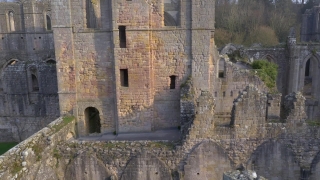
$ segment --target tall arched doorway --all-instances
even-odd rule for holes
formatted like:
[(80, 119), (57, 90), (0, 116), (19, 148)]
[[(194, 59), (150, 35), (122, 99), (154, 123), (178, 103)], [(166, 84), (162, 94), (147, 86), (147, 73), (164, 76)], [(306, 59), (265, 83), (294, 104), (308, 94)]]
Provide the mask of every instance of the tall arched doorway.
[(299, 76), (299, 89), (302, 93), (306, 99), (305, 104), (305, 111), (307, 115), (309, 120), (320, 120), (320, 108), (319, 103), (320, 97), (319, 93), (320, 87), (319, 88), (320, 82), (319, 83), (320, 78), (319, 57), (316, 55), (312, 55), (304, 59), (301, 63)]
[(87, 130), (89, 134), (96, 133), (101, 133), (101, 127), (99, 111), (95, 108), (93, 107), (89, 107), (85, 109), (85, 115), (87, 127)]
[(303, 95), (308, 98), (312, 96), (312, 68), (311, 59), (308, 59), (305, 66), (304, 79)]

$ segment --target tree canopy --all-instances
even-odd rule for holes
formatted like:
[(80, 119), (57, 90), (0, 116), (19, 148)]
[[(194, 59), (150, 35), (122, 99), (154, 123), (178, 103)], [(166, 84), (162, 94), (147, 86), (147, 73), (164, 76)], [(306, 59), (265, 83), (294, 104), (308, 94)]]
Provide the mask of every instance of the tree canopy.
[(218, 47), (220, 47), (228, 43), (242, 44), (246, 46), (249, 46), (254, 43), (260, 43), (265, 46), (274, 46), (282, 42), (285, 42), (291, 27), (295, 27), (296, 30), (297, 40), (299, 40), (301, 18), (306, 9), (309, 9), (318, 4), (319, 6), (320, 0), (246, 0), (216, 0), (216, 25), (215, 40)]

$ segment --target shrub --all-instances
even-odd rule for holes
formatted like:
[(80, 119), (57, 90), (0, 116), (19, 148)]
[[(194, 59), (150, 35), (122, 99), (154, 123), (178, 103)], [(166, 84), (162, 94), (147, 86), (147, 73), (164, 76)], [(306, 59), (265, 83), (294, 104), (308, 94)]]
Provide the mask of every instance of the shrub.
[(254, 71), (257, 71), (257, 74), (266, 85), (269, 89), (274, 89), (276, 86), (276, 82), (278, 71), (277, 72), (278, 67), (277, 64), (269, 62), (266, 60), (257, 60), (252, 63), (252, 68), (256, 70)]

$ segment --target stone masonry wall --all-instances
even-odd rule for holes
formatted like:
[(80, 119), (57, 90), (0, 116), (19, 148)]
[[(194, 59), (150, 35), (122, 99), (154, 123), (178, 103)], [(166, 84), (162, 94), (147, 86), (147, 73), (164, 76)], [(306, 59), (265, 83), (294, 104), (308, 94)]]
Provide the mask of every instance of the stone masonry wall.
[(216, 123), (222, 125), (229, 124), (231, 116), (231, 112), (233, 104), (233, 102), (244, 89), (250, 84), (251, 84), (263, 91), (267, 92), (268, 90), (264, 84), (254, 72), (250, 69), (242, 68), (235, 64), (229, 61), (227, 57), (224, 57), (224, 67), (223, 71), (224, 73), (224, 77), (216, 78), (213, 94), (216, 102), (215, 115)]
[[(207, 21), (213, 21), (214, 13), (214, 1), (199, 2), (183, 1), (179, 4), (175, 1), (147, 1), (143, 0), (129, 1), (112, 1), (108, 2), (100, 1), (95, 3), (93, 10), (100, 4), (100, 10), (96, 10), (94, 19), (101, 24), (94, 28), (87, 28), (88, 18), (91, 14), (87, 14), (87, 2), (78, 0), (71, 0), (64, 2), (52, 1), (52, 16), (58, 73), (59, 95), (60, 99), (65, 99), (60, 104), (60, 110), (62, 114), (73, 114), (77, 116), (80, 136), (88, 135), (88, 125), (85, 115), (85, 110), (89, 107), (94, 107), (99, 111), (101, 124), (101, 133), (143, 132), (162, 129), (180, 127), (180, 85), (184, 83), (191, 74), (199, 73), (194, 79), (198, 90), (212, 88), (211, 77), (215, 59), (214, 58), (213, 23), (208, 25)], [(128, 81), (127, 85), (121, 84), (121, 70), (128, 72)], [(164, 24), (168, 19), (176, 24)], [(205, 74), (207, 78), (203, 81), (199, 77)], [(120, 40), (120, 33), (126, 37)], [(210, 40), (202, 39), (210, 35)]]
[(235, 132), (236, 138), (243, 138), (254, 137), (261, 133), (259, 130), (263, 126), (266, 121), (267, 114), (267, 95), (263, 93), (259, 92), (257, 88), (251, 85), (250, 85), (243, 91), (242, 91), (238, 98), (235, 100), (232, 112), (231, 125), (235, 128)]
[[(20, 141), (26, 138), (42, 128), (59, 116), (59, 106), (57, 80), (54, 50), (54, 44), (52, 30), (47, 29), (47, 23), (46, 15), (50, 15), (50, 3), (46, 1), (30, 2), (32, 1), (16, 2), (6, 2), (0, 1), (0, 82), (0, 119), (2, 136), (0, 141)], [(13, 13), (13, 22), (11, 25), (9, 13)], [(11, 26), (15, 26), (13, 30)]]

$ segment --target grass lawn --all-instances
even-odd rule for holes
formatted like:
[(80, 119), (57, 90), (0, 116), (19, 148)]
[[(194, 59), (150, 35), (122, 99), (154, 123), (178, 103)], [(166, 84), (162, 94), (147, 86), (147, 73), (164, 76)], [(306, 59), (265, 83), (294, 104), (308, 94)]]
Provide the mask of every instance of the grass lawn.
[(3, 142), (5, 143), (0, 143), (0, 155), (4, 154), (6, 152), (13, 147), (19, 143), (16, 142)]

